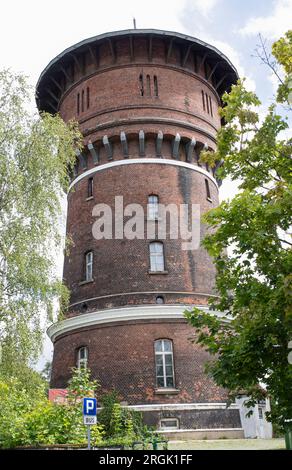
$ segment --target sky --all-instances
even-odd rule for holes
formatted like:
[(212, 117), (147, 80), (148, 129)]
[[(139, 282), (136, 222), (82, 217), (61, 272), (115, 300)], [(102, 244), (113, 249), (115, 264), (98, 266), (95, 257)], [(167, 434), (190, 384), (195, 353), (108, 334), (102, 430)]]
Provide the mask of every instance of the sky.
[[(104, 1), (94, 0), (52, 0), (44, 2), (33, 0), (4, 0), (1, 5), (0, 52), (0, 68), (10, 68), (15, 71), (25, 73), (34, 87), (39, 76), (50, 60), (70, 46), (84, 39), (107, 32), (133, 28), (133, 16), (136, 20), (137, 28), (152, 28), (180, 32), (200, 39), (215, 46), (228, 57), (237, 69), (241, 77), (245, 76), (247, 86), (250, 90), (255, 91), (263, 103), (262, 112), (268, 107), (275, 93), (276, 85), (274, 78), (268, 69), (255, 56), (255, 48), (259, 42), (258, 33), (267, 40), (268, 47), (292, 26), (292, 0), (149, 0), (145, 1), (133, 0), (108, 0)], [(233, 196), (237, 189), (237, 182), (225, 181), (220, 190), (221, 199)], [(51, 357), (52, 347), (47, 339), (40, 364)]]

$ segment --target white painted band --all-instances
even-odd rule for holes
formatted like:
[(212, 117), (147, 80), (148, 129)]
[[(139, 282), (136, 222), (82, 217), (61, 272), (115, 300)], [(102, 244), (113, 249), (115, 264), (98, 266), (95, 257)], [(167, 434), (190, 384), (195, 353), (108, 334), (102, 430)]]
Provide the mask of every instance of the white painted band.
[(135, 320), (155, 320), (184, 319), (184, 311), (192, 309), (193, 306), (197, 307), (211, 315), (216, 315), (224, 321), (228, 321), (228, 317), (224, 313), (210, 310), (206, 306), (198, 305), (142, 305), (144, 306), (127, 307), (103, 310), (88, 313), (69, 318), (53, 324), (48, 328), (47, 333), (51, 340), (54, 342), (58, 336), (81, 328), (101, 325), (116, 322), (125, 322)]
[(218, 190), (218, 185), (215, 178), (206, 170), (198, 166), (185, 162), (168, 159), (160, 158), (141, 158), (133, 158), (125, 160), (120, 160), (111, 162), (101, 165), (97, 166), (86, 171), (77, 177), (73, 180), (69, 187), (69, 192), (73, 186), (83, 179), (97, 172), (105, 170), (111, 168), (119, 166), (134, 164), (154, 164), (169, 165), (181, 167), (189, 169), (202, 174), (210, 179), (215, 185)]
[(227, 403), (213, 403), (207, 402), (209, 403), (179, 403), (157, 404), (131, 405), (125, 405), (124, 408), (131, 409), (138, 411), (161, 411), (168, 410), (166, 411), (178, 410), (182, 411), (186, 410), (210, 410), (233, 409), (239, 409), (239, 406), (236, 404), (232, 404), (227, 407)]
[(191, 433), (198, 432), (196, 433), (205, 432), (229, 432), (233, 431), (238, 432), (243, 432), (243, 428), (211, 428), (191, 429), (186, 428), (182, 429), (169, 429), (169, 430), (165, 428), (166, 429), (160, 430), (162, 429), (154, 431), (162, 434), (166, 434), (174, 433), (172, 434), (181, 433), (186, 433), (193, 432)]

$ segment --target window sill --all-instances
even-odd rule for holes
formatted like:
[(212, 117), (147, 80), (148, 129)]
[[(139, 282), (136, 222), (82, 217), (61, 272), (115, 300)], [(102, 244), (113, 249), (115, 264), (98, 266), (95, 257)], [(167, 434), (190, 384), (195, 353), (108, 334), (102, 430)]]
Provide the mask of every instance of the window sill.
[(180, 393), (180, 390), (175, 388), (156, 388), (154, 391), (155, 394), (160, 395), (174, 395)]
[(153, 218), (149, 218), (148, 216), (144, 218), (146, 219), (145, 220), (148, 222), (158, 222), (163, 220), (163, 218), (161, 217)]
[(164, 270), (165, 271), (154, 271), (148, 270), (148, 274), (153, 275), (164, 275), (168, 274), (168, 271)]
[(87, 284), (93, 283), (94, 281), (94, 279), (92, 279), (90, 280), (81, 281), (79, 284), (79, 286), (81, 286)]
[(87, 201), (93, 200), (93, 196), (89, 197), (87, 197), (86, 200)]

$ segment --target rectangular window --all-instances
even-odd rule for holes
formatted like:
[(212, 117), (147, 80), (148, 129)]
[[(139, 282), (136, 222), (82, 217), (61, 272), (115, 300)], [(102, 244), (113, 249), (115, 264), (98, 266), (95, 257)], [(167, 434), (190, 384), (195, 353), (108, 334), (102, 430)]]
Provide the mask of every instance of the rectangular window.
[(159, 242), (153, 242), (151, 243), (150, 244), (150, 271), (153, 272), (162, 272), (165, 270), (164, 261), (163, 243)]
[(179, 429), (179, 420), (176, 418), (165, 418), (160, 420), (159, 425), (160, 429), (165, 429), (172, 430)]
[(173, 356), (173, 352), (172, 341), (164, 339), (155, 341), (155, 352), (156, 374), (156, 383), (158, 388), (174, 388), (174, 375)]
[(85, 258), (86, 278), (85, 276), (86, 281), (91, 281), (93, 278), (93, 252), (91, 251), (86, 254)]

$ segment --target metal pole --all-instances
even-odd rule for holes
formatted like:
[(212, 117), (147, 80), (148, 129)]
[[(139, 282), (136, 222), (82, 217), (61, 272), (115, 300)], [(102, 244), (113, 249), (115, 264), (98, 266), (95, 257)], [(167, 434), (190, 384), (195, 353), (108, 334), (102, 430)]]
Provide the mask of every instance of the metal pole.
[(87, 425), (87, 429), (88, 445), (88, 450), (91, 450), (91, 443), (90, 438), (91, 440), (90, 429), (90, 425)]

